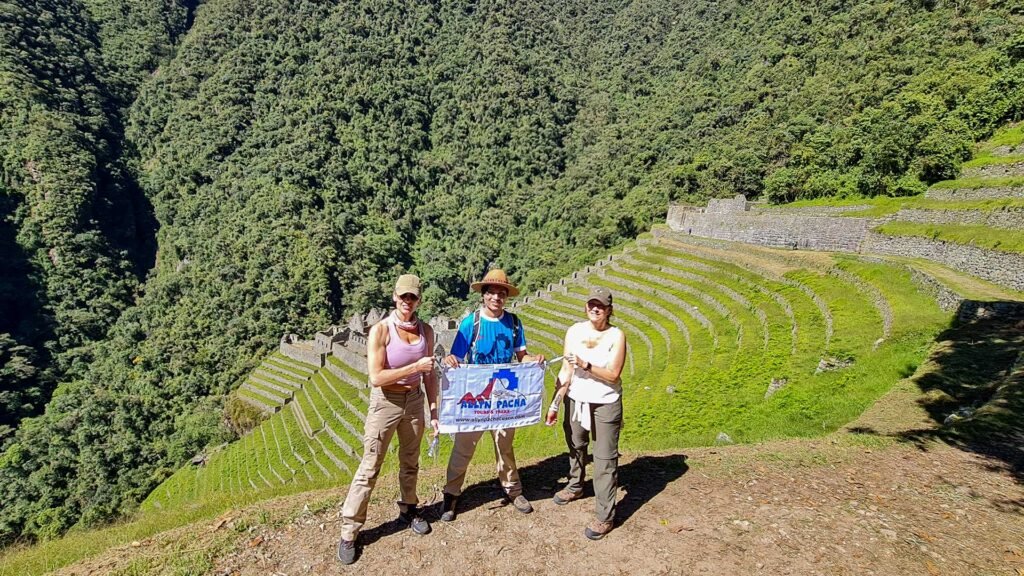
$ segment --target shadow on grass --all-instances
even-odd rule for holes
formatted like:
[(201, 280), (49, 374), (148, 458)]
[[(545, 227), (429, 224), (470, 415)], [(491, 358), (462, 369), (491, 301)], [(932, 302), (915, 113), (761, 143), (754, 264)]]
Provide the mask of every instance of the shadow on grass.
[[(641, 456), (619, 466), (618, 474), (619, 486), (619, 498), (616, 508), (616, 523), (620, 524), (628, 519), (654, 497), (665, 489), (668, 484), (683, 476), (688, 470), (685, 454), (658, 456)], [(565, 453), (519, 468), (524, 494), (531, 501), (549, 499), (567, 481), (568, 467), (568, 457)], [(460, 497), (457, 510), (462, 514), (480, 507), (496, 508), (510, 505), (496, 479), (470, 485)], [(594, 494), (589, 476), (584, 484), (583, 498), (592, 498)], [(440, 504), (438, 504), (430, 519), (438, 518), (440, 514)]]
[[(1024, 483), (1024, 302), (1002, 302), (988, 303), (966, 302), (960, 307), (965, 316), (974, 316), (980, 306), (997, 311), (996, 315), (954, 324), (939, 335), (927, 361), (912, 379), (921, 392), (918, 402), (935, 425), (924, 429), (900, 431), (894, 435), (923, 449), (930, 440), (939, 440), (963, 450), (981, 455), (988, 459), (992, 468), (1010, 472), (1018, 482)], [(877, 434), (872, 428), (851, 428), (850, 433)], [(1024, 507), (1024, 502), (1009, 502), (1011, 506)]]

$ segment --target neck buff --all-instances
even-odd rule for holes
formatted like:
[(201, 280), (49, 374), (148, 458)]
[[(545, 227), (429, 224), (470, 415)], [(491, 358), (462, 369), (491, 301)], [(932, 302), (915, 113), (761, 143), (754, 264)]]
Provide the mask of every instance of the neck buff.
[(415, 313), (410, 321), (403, 321), (399, 316), (396, 309), (391, 311), (390, 318), (393, 324), (398, 328), (408, 332), (417, 332), (418, 330), (419, 321)]

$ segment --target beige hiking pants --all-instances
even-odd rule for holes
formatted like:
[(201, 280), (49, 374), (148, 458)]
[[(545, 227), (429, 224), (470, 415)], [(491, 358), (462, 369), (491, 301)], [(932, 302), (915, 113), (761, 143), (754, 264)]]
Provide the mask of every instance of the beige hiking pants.
[[(463, 485), (465, 481), (466, 473), (479, 441), (484, 431), (466, 432), (455, 434), (454, 445), (447, 468), (445, 492), (454, 496), (461, 495)], [(494, 440), (498, 477), (503, 489), (512, 500), (523, 492), (513, 450), (513, 442), (516, 428), (510, 428), (490, 432)]]
[(393, 435), (397, 431), (399, 442), (399, 480), (402, 504), (418, 505), (416, 489), (421, 442), (424, 431), (424, 394), (419, 388), (404, 392), (393, 392), (375, 388), (371, 391), (363, 443), (363, 455), (359, 466), (351, 482), (348, 494), (342, 508), (342, 537), (347, 540), (354, 540), (365, 522), (369, 500)]

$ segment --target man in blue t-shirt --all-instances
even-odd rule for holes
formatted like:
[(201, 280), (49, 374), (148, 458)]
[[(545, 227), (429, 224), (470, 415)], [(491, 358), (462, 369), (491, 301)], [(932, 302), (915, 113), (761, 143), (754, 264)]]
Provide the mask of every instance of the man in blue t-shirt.
[[(514, 359), (521, 362), (543, 362), (543, 355), (529, 356), (522, 324), (514, 314), (503, 311), (507, 297), (519, 295), (518, 289), (508, 281), (506, 274), (501, 269), (493, 269), (479, 282), (471, 284), (471, 289), (482, 293), (482, 305), (478, 312), (467, 316), (461, 323), (449, 355), (444, 360), (445, 365), (455, 368), (463, 361), (470, 364), (494, 364), (511, 363)], [(483, 431), (455, 433), (454, 447), (448, 463), (441, 521), (454, 521), (457, 500), (461, 493), (468, 467)], [(513, 450), (514, 428), (491, 431), (494, 440), (498, 474), (502, 487), (515, 508), (522, 513), (532, 512), (532, 505), (522, 494), (522, 488)]]

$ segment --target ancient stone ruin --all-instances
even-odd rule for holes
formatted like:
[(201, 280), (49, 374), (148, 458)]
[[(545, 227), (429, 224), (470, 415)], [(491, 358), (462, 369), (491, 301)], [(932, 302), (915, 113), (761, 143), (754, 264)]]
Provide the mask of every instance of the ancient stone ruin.
[[(327, 358), (332, 356), (361, 373), (367, 373), (366, 357), (368, 333), (371, 327), (386, 317), (388, 312), (374, 308), (364, 314), (353, 314), (344, 326), (333, 325), (314, 334), (313, 340), (303, 340), (296, 334), (286, 334), (281, 338), (279, 348), (282, 354), (292, 359), (319, 367), (332, 368)], [(453, 344), (459, 321), (445, 316), (436, 316), (427, 323), (434, 329), (435, 337), (434, 356), (443, 355)], [(350, 374), (338, 375), (347, 381), (351, 379)], [(358, 386), (366, 386), (361, 381)]]

